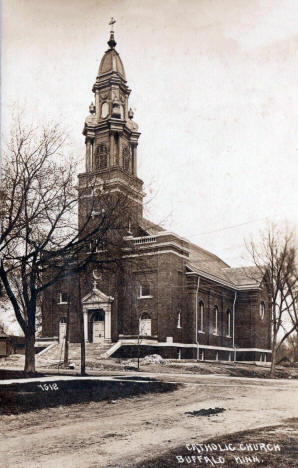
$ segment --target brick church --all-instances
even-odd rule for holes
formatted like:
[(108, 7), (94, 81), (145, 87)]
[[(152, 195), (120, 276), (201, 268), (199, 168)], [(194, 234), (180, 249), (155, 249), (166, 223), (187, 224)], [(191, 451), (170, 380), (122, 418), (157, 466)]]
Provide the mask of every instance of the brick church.
[[(143, 218), (143, 182), (137, 177), (137, 150), (140, 134), (128, 102), (130, 93), (123, 64), (117, 51), (113, 29), (108, 44), (109, 48), (103, 55), (93, 89), (95, 104), (89, 105), (90, 114), (86, 119), (83, 132), (86, 144), (86, 159), (85, 172), (79, 175), (79, 227), (84, 221), (85, 205), (96, 196), (96, 190), (88, 190), (90, 180), (95, 181), (95, 187), (109, 186), (109, 193), (120, 193), (130, 200), (132, 212), (124, 233), (125, 246), (122, 250), (121, 267), (108, 270), (97, 268), (96, 261), (100, 265), (106, 249), (96, 249), (94, 262), (88, 265), (80, 277), (68, 278), (45, 291), (42, 302), (42, 338), (62, 342), (65, 336), (67, 313), (69, 317), (70, 342), (79, 342), (83, 333), (85, 341), (103, 349), (106, 357), (135, 356), (140, 348), (143, 355), (157, 353), (166, 358), (194, 358), (202, 360), (218, 360), (269, 361), (271, 354), (270, 302), (262, 282), (256, 278), (254, 268), (231, 268), (218, 257), (183, 238)], [(82, 291), (78, 295), (78, 280)], [(83, 313), (83, 328), (79, 317)]]

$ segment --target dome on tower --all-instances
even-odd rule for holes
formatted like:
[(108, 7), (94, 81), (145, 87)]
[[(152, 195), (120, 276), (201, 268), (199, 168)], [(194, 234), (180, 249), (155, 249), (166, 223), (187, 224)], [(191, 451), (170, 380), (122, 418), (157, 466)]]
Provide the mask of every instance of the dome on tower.
[(123, 64), (119, 55), (117, 51), (113, 48), (112, 48), (105, 52), (105, 53), (101, 61), (98, 72), (98, 76), (109, 73), (113, 72), (117, 72), (125, 81), (127, 79), (126, 78)]

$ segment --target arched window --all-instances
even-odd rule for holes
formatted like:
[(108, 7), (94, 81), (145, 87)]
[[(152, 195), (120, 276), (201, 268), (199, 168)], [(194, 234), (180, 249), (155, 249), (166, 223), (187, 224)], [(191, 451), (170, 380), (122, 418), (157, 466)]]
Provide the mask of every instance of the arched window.
[(227, 310), (227, 336), (230, 337), (231, 335), (231, 311), (229, 310)]
[(128, 228), (127, 229), (129, 234), (132, 234), (132, 227), (131, 218), (128, 218)]
[(131, 158), (130, 151), (129, 147), (124, 147), (123, 150), (123, 169), (128, 172), (130, 171), (130, 160)]
[(213, 326), (214, 328), (213, 333), (214, 335), (218, 335), (218, 308), (216, 305), (214, 308), (214, 317)]
[(181, 313), (179, 310), (178, 314), (177, 327), (179, 329), (183, 328), (181, 326)]
[(260, 304), (259, 312), (261, 320), (263, 320), (265, 315), (265, 305), (263, 301)]
[(118, 166), (119, 164), (119, 135), (118, 133), (114, 133), (114, 138), (113, 153), (113, 157), (116, 165)]
[(204, 331), (204, 303), (201, 301), (200, 300), (199, 307), (199, 322), (198, 327), (199, 325), (199, 331), (202, 332)]
[(97, 146), (95, 154), (95, 169), (105, 169), (107, 166), (107, 160), (108, 150), (106, 145), (102, 143)]

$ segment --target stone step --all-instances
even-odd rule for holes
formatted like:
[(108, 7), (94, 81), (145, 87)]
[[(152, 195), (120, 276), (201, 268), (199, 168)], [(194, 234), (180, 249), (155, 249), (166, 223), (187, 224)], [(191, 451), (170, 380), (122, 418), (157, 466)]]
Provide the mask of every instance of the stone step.
[[(86, 343), (86, 359), (97, 359), (101, 358), (104, 353), (109, 350), (113, 343), (107, 344), (90, 343)], [(37, 354), (37, 359), (41, 360), (52, 361), (56, 361), (63, 360), (64, 354), (64, 345), (57, 343), (55, 346), (51, 347), (48, 351), (44, 352), (39, 359)], [(69, 360), (76, 359), (80, 358), (81, 347), (80, 343), (69, 343)]]

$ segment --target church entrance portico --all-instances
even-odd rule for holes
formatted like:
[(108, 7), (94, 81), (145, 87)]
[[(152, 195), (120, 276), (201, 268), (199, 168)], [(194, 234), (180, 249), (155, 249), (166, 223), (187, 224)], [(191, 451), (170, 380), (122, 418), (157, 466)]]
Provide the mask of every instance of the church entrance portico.
[(85, 342), (102, 343), (111, 343), (111, 306), (114, 299), (110, 296), (105, 295), (104, 293), (97, 288), (96, 284), (95, 282), (92, 291), (83, 298), (82, 300), (84, 323), (84, 332)]

